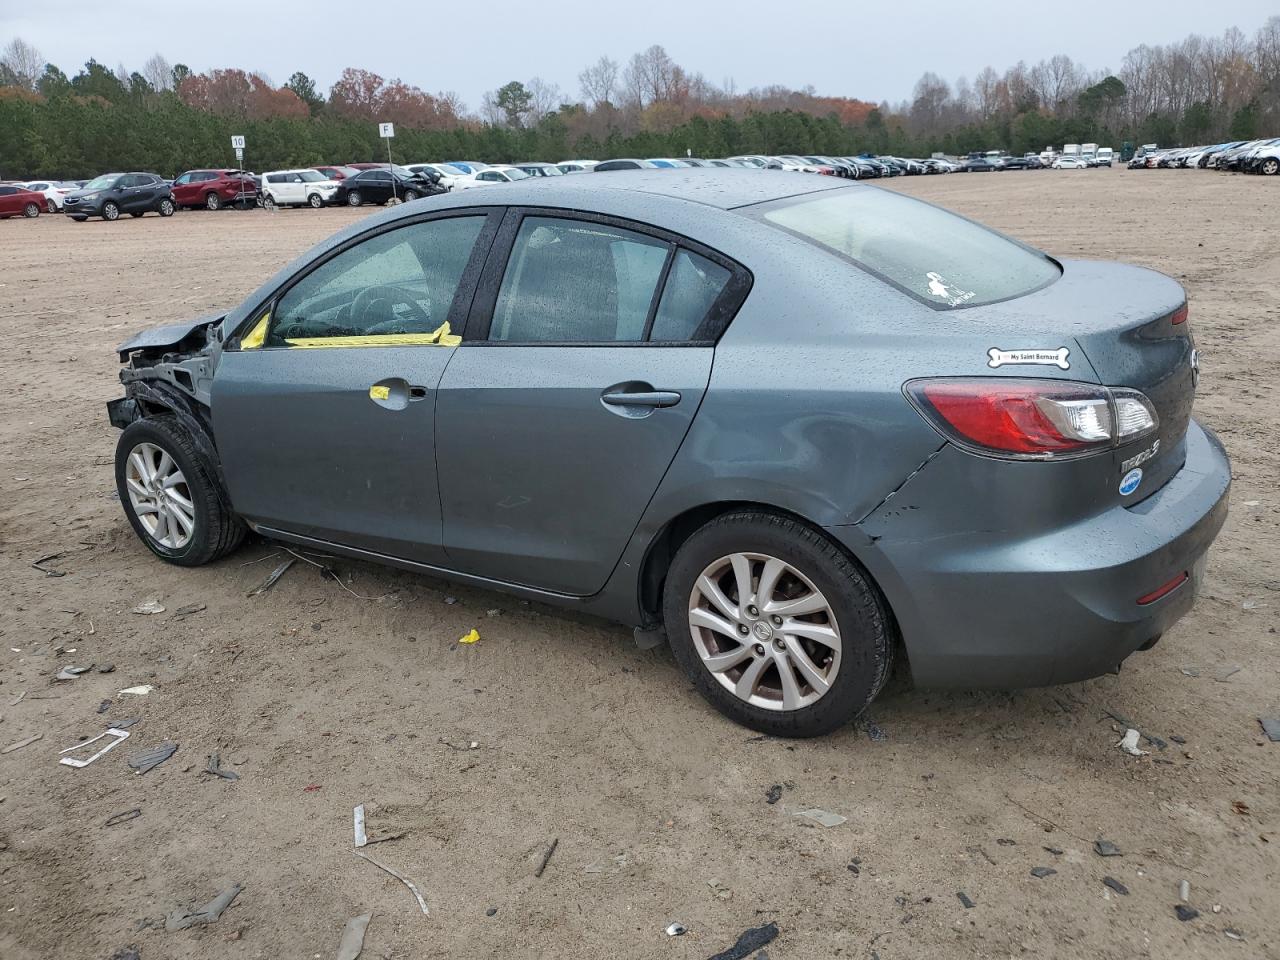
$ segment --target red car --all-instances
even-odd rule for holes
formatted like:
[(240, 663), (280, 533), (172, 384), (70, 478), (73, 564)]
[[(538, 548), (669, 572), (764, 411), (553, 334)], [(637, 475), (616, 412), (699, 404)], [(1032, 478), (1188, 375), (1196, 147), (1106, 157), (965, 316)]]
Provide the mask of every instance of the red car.
[(322, 173), (328, 178), (332, 180), (340, 181), (352, 176), (358, 171), (350, 166), (341, 166), (325, 165), (311, 168)]
[(242, 170), (222, 169), (186, 171), (173, 181), (172, 192), (175, 203), (181, 208), (203, 207), (210, 210), (217, 210), (225, 206), (241, 203), (250, 206), (254, 206), (257, 195), (257, 184), (251, 173)]
[(0, 185), (0, 219), (19, 215), (29, 218), (36, 218), (41, 212), (49, 209), (48, 201), (43, 194), (21, 187), (10, 185)]

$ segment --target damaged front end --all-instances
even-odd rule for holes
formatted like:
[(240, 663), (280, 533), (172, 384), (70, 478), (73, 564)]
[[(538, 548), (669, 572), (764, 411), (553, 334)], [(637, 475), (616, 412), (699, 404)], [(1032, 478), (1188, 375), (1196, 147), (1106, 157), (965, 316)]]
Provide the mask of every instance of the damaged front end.
[(122, 430), (134, 421), (150, 416), (171, 415), (182, 423), (207, 461), (217, 469), (219, 463), (209, 418), (210, 398), (213, 374), (221, 348), (221, 315), (209, 315), (187, 322), (163, 325), (145, 330), (119, 346), (117, 352), (124, 366), (119, 374), (127, 396), (107, 402), (108, 416), (112, 425)]

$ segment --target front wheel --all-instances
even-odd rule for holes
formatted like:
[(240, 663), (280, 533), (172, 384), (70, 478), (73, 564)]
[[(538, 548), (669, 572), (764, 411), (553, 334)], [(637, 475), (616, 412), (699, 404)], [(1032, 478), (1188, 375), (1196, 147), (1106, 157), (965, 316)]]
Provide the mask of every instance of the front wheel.
[(409, 189), (404, 192), (404, 202), (410, 202), (419, 198), (419, 192)]
[(359, 207), (362, 203), (362, 197), (358, 190), (350, 190), (347, 195), (347, 204), (352, 207)]
[(103, 205), (102, 212), (102, 216), (104, 220), (111, 221), (117, 221), (121, 212), (118, 205), (113, 201), (108, 201)]
[(274, 212), (277, 207), (276, 201), (272, 195), (268, 194), (263, 196), (261, 202), (264, 209)]
[(308, 203), (311, 208), (316, 209), (321, 209), (324, 205), (324, 200), (317, 194), (311, 194), (308, 198)]
[(1260, 169), (1262, 174), (1268, 176), (1273, 176), (1280, 172), (1280, 159), (1274, 158), (1267, 158), (1262, 164)]
[(38, 204), (34, 202), (29, 202), (24, 206), (23, 213), (24, 217), (29, 218), (34, 218), (38, 217), (40, 213), (40, 209)]
[(118, 493), (128, 519), (136, 534), (152, 552), (166, 561), (183, 566), (197, 566), (218, 558), (238, 546), (244, 535), (244, 524), (226, 508), (213, 470), (208, 467), (187, 429), (173, 416), (138, 419), (125, 428), (117, 444), (115, 470)]
[(892, 618), (874, 583), (852, 559), (817, 531), (790, 518), (759, 512), (737, 512), (718, 518), (694, 533), (680, 548), (669, 569), (664, 589), (663, 618), (673, 653), (698, 692), (732, 720), (772, 736), (803, 737), (823, 735), (851, 722), (869, 705), (888, 679), (893, 657)]

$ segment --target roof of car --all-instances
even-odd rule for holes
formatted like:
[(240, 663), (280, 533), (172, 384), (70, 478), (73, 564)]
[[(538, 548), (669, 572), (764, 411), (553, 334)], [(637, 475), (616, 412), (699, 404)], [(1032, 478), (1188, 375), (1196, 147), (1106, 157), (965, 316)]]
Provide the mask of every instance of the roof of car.
[[(615, 192), (642, 193), (698, 203), (725, 210), (824, 190), (856, 187), (844, 179), (828, 177), (804, 177), (773, 171), (737, 168), (686, 168), (621, 170), (598, 177), (536, 178), (514, 182), (496, 195), (486, 194), (482, 202), (506, 205), (532, 204), (541, 205), (556, 204), (572, 208), (576, 199)], [(457, 197), (472, 202), (482, 199), (472, 196), (468, 190)]]

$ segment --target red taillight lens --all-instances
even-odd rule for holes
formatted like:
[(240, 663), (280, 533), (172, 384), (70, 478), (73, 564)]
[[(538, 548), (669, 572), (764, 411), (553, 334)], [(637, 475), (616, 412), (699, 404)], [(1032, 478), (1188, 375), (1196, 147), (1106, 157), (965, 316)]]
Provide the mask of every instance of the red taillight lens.
[(1189, 575), (1185, 570), (1157, 589), (1137, 599), (1137, 605), (1148, 605), (1170, 594), (1189, 579)]
[[(1084, 455), (1154, 431), (1158, 425), (1153, 407), (1137, 391), (1112, 391), (1105, 387), (1073, 382), (1003, 378), (968, 378), (911, 381), (904, 389), (916, 407), (941, 434), (961, 446), (979, 452), (1016, 459), (1050, 459)], [(1141, 431), (1129, 422), (1142, 413)], [(1123, 415), (1117, 423), (1117, 410)]]
[(1187, 321), (1189, 314), (1189, 304), (1185, 304), (1175, 312), (1170, 318), (1173, 325), (1181, 324)]

